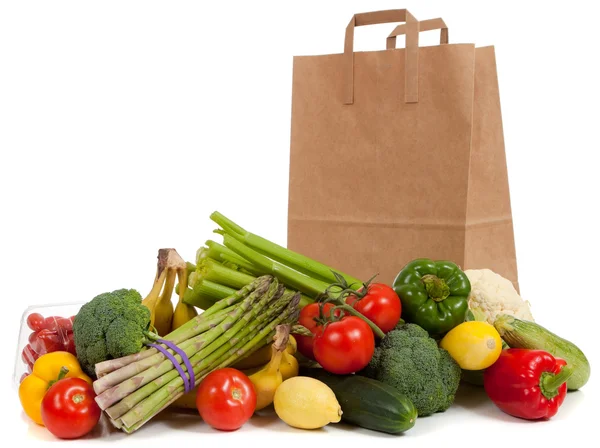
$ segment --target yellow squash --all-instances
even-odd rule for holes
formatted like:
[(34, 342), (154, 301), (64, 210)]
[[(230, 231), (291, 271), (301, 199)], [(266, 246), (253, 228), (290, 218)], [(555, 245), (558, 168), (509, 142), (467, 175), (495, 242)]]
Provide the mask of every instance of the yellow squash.
[(463, 370), (483, 370), (495, 363), (502, 351), (502, 341), (498, 332), (493, 326), (486, 322), (480, 321), (469, 321), (461, 324), (449, 331), (440, 342), (440, 347), (448, 351), (451, 356), (460, 366)]

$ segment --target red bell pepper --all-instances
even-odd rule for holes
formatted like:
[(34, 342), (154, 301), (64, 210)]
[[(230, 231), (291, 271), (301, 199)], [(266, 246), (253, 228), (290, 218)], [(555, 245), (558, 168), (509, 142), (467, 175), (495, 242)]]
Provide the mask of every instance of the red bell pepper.
[(554, 416), (563, 402), (567, 392), (566, 380), (573, 374), (573, 368), (562, 359), (556, 358), (545, 351), (511, 348), (503, 350), (497, 361), (484, 372), (484, 387), (488, 396), (500, 410), (510, 415), (529, 420), (548, 419)]

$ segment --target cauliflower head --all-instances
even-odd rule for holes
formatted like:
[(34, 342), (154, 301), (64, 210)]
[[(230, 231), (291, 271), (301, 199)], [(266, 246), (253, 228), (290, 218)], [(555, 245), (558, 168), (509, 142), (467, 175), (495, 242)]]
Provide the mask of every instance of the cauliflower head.
[(476, 320), (485, 321), (493, 325), (497, 317), (502, 314), (507, 314), (523, 320), (534, 321), (529, 302), (521, 298), (511, 281), (489, 269), (473, 269), (464, 271), (471, 283), (471, 291), (469, 297), (469, 308), (473, 313)]

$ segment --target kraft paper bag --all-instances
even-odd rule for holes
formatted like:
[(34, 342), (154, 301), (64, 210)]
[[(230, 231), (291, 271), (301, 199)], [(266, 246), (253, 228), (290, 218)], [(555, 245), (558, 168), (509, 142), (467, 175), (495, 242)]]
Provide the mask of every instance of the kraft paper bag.
[[(346, 28), (344, 52), (339, 54), (294, 57), (293, 73), (288, 224), (288, 247), (354, 276), (366, 280), (378, 273), (376, 280), (390, 284), (405, 264), (413, 259), (424, 257), (454, 261), (464, 269), (489, 268), (512, 281), (518, 290), (518, 276), (494, 47), (448, 43), (448, 29), (442, 19), (419, 22), (405, 9), (355, 14)], [(353, 52), (355, 26), (400, 22), (388, 37), (385, 50)], [(419, 47), (419, 32), (440, 29), (440, 45)], [(396, 48), (396, 35), (406, 34), (406, 48)]]

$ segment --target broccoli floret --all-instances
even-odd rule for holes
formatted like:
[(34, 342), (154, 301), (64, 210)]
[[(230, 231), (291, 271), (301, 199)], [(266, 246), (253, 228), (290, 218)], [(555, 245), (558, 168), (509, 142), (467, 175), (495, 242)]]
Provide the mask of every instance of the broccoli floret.
[(375, 351), (374, 355), (370, 363), (360, 374), (383, 382), (394, 387), (412, 401), (416, 408), (420, 417), (447, 410), (453, 402), (460, 381), (461, 369), (445, 350), (439, 348), (435, 340), (429, 337), (427, 331), (414, 324), (402, 324), (387, 334)]
[(133, 320), (128, 320), (123, 317), (117, 317), (109, 326), (105, 334), (106, 345), (108, 352), (113, 358), (117, 358), (138, 352), (142, 349), (144, 340), (139, 337), (141, 327)]
[(147, 338), (148, 330), (150, 323), (150, 310), (142, 304), (142, 297), (138, 291), (131, 289), (122, 289), (102, 294), (95, 297), (89, 302), (83, 305), (75, 317), (73, 324), (73, 334), (77, 356), (82, 368), (89, 375), (95, 378), (95, 364), (106, 360), (117, 358), (139, 352)]

